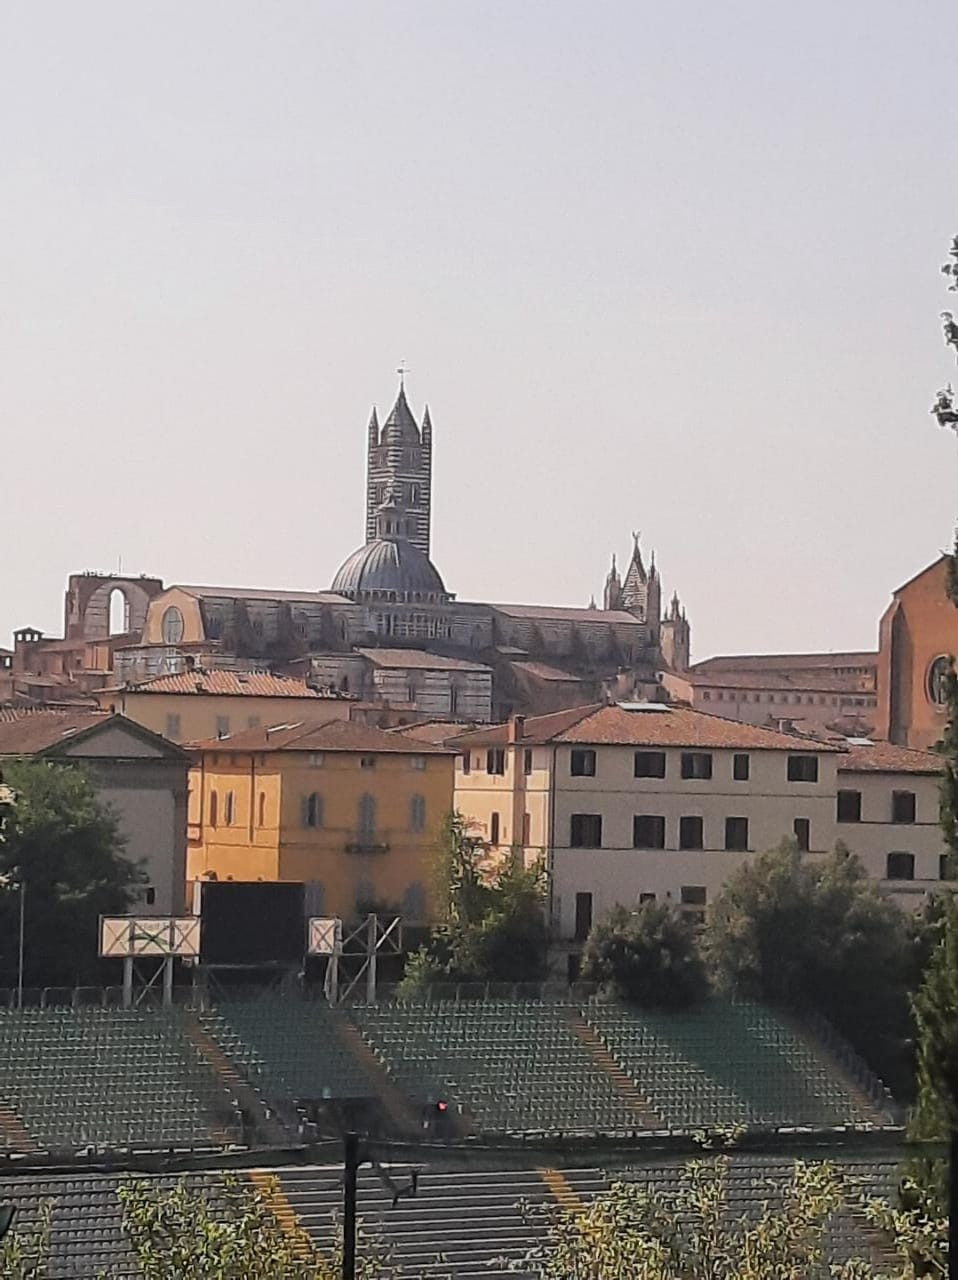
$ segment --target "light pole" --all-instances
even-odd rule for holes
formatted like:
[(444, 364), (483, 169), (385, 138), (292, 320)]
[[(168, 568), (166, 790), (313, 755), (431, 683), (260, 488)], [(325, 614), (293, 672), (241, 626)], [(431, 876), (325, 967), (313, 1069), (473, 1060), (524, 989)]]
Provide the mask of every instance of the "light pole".
[(17, 995), (17, 1009), (22, 1011), (23, 1003), (25, 924), (26, 883), (21, 871), (18, 882), (19, 896), (18, 964)]

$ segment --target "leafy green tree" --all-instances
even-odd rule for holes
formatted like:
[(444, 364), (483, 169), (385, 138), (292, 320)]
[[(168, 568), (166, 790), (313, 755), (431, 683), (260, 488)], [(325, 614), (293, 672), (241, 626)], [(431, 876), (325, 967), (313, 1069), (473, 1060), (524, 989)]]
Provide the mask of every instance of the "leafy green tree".
[[(273, 1178), (262, 1188), (233, 1176), (226, 1176), (212, 1189), (182, 1178), (170, 1189), (159, 1189), (141, 1181), (119, 1187), (123, 1227), (144, 1280), (336, 1280), (342, 1273), (341, 1246), (322, 1254), (299, 1224), (279, 1219), (275, 1203), (277, 1184)], [(395, 1273), (384, 1250), (363, 1240), (357, 1264), (358, 1280), (386, 1280)]]
[(413, 997), (435, 982), (479, 983), (492, 982), (537, 982), (545, 976), (548, 933), (544, 910), (544, 879), (540, 868), (523, 868), (518, 850), (500, 864), (490, 866), (485, 843), (471, 834), (462, 814), (451, 813), (444, 822), (436, 868), (437, 894), (442, 922), (432, 933), (428, 943), (408, 959), (399, 994)]
[(47, 1274), (52, 1202), (44, 1199), (40, 1205), (36, 1222), (28, 1228), (20, 1227), (15, 1218), (13, 1227), (0, 1243), (0, 1275), (6, 1280), (44, 1280)]
[(99, 971), (97, 930), (99, 914), (119, 914), (129, 910), (132, 889), (144, 879), (138, 868), (122, 855), (123, 844), (114, 815), (98, 798), (88, 777), (76, 767), (37, 761), (17, 761), (4, 766), (4, 779), (16, 798), (7, 811), (0, 848), (0, 980), (9, 986), (16, 979), (16, 944), (21, 885), (26, 885), (26, 915), (25, 981), (27, 985), (68, 985), (93, 980)]
[(788, 842), (750, 861), (731, 876), (713, 903), (704, 936), (705, 951), (717, 984), (724, 989), (801, 1008), (817, 1009), (832, 1021), (893, 1087), (908, 1080), (905, 1046), (909, 1031), (907, 982), (912, 964), (904, 914), (881, 894), (858, 860), (842, 846), (822, 860), (810, 859)]
[(648, 902), (631, 912), (620, 906), (593, 927), (583, 951), (582, 978), (598, 983), (609, 993), (636, 1004), (648, 1007), (675, 1008), (687, 1007), (705, 996), (708, 984), (694, 929), (684, 917), (669, 907)]
[[(729, 1201), (731, 1160), (723, 1156), (688, 1163), (681, 1171), (673, 1194), (621, 1181), (577, 1212), (550, 1211), (547, 1239), (533, 1250), (524, 1263), (539, 1280), (710, 1280), (910, 1280), (919, 1275), (945, 1277), (947, 1223), (892, 1208), (852, 1187), (833, 1164), (796, 1162), (787, 1178), (775, 1187), (765, 1186), (755, 1213), (745, 1216)], [(829, 1225), (840, 1211), (850, 1208), (890, 1234), (900, 1258), (893, 1270), (879, 1269), (862, 1257), (839, 1263), (828, 1256)]]

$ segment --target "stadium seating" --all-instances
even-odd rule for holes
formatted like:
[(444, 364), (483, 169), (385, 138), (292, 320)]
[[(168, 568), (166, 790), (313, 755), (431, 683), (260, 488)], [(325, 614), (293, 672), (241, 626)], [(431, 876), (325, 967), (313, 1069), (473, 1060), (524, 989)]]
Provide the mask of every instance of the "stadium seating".
[[(43, 1148), (217, 1146), (238, 1135), (238, 1119), (232, 1098), (207, 1064), (197, 1055), (184, 1032), (182, 1016), (179, 1010), (151, 1011), (93, 1008), (0, 1010), (0, 1100), (12, 1111), (33, 1143)], [(0, 1127), (0, 1143), (15, 1145), (10, 1125)]]
[(591, 1002), (583, 1012), (609, 1049), (670, 1128), (709, 1125), (800, 1125), (829, 1126), (850, 1123), (878, 1123), (882, 1120), (858, 1098), (835, 1067), (825, 1063), (802, 1038), (768, 1010), (756, 1005), (715, 999), (687, 1013), (657, 1013), (610, 1003)]
[(423, 1102), (443, 1098), (465, 1108), (478, 1129), (490, 1131), (632, 1131), (641, 1125), (631, 1107), (587, 1048), (576, 1038), (569, 1024), (570, 1006), (532, 1001), (491, 1000), (464, 1004), (448, 1001), (352, 1007), (351, 1013), (361, 1032), (401, 1088), (410, 1096)]
[(337, 1035), (336, 1022), (346, 1016), (319, 1002), (266, 995), (257, 999), (224, 1001), (200, 1016), (201, 1024), (242, 1073), (259, 1091), (276, 1102), (325, 1098), (360, 1098), (372, 1095), (370, 1080)]

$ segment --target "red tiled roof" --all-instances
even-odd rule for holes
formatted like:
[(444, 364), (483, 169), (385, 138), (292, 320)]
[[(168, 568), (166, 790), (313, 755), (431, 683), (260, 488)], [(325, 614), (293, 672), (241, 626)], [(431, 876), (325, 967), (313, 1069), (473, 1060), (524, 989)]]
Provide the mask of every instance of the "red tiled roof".
[(490, 667), (477, 661), (443, 656), (416, 649), (392, 648), (361, 648), (356, 650), (375, 665), (388, 668), (418, 668), (436, 670), (490, 671)]
[(584, 683), (584, 678), (538, 661), (515, 661), (511, 663), (513, 669), (525, 673), (537, 679), (548, 682), (565, 682)]
[[(840, 748), (814, 740), (719, 717), (673, 704), (643, 704), (643, 710), (629, 710), (624, 706), (603, 704), (587, 706), (527, 719), (523, 724), (522, 741), (530, 743), (564, 742), (589, 745), (672, 746), (693, 748), (786, 750), (796, 752), (835, 752)], [(461, 736), (449, 745), (504, 745), (508, 740), (509, 725), (504, 724)]]
[(391, 727), (388, 732), (392, 734), (398, 734), (417, 741), (443, 744), (452, 738), (462, 735), (467, 730), (467, 726), (460, 722), (446, 721), (429, 721), (416, 724), (411, 724)]
[(704, 675), (709, 671), (744, 672), (773, 671), (777, 672), (822, 669), (850, 666), (877, 666), (878, 651), (837, 651), (825, 653), (783, 654), (761, 655), (750, 654), (732, 655), (717, 655), (693, 664), (691, 675)]
[(159, 676), (128, 686), (128, 691), (138, 693), (179, 694), (201, 694), (205, 695), (307, 698), (312, 699), (331, 698), (335, 695), (318, 692), (301, 679), (258, 672), (239, 672), (221, 669), (198, 669), (192, 671)]
[(344, 597), (329, 591), (297, 591), (254, 588), (171, 584), (166, 589), (164, 595), (170, 591), (177, 590), (201, 599), (205, 598), (220, 599), (238, 599), (269, 602), (273, 601), (294, 603), (298, 601), (308, 603), (340, 602), (349, 603)]
[(839, 763), (839, 771), (847, 772), (913, 773), (939, 775), (942, 770), (942, 759), (935, 754), (911, 749), (886, 742), (880, 741), (867, 744), (847, 743), (847, 752)]
[(7, 718), (10, 712), (0, 713), (0, 755), (27, 755), (45, 750), (58, 744), (84, 730), (105, 722), (111, 718), (108, 712), (89, 711), (78, 713), (70, 712), (25, 710)]
[(408, 740), (401, 735), (357, 722), (338, 720), (325, 722), (314, 718), (267, 727), (249, 729), (236, 734), (189, 744), (192, 750), (255, 753), (270, 751), (334, 751), (372, 753), (447, 754), (442, 747), (427, 742)]
[(816, 693), (833, 693), (875, 695), (876, 691), (873, 687), (862, 687), (860, 681), (865, 677), (837, 675), (827, 670), (786, 672), (773, 670), (766, 672), (707, 670), (703, 672), (694, 671), (684, 676), (698, 690), (710, 688), (753, 690), (770, 690)]

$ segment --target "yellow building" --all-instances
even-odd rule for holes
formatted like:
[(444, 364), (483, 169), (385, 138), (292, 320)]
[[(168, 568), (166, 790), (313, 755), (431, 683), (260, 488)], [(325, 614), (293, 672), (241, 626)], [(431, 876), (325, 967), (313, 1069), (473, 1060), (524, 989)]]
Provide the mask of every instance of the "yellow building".
[(196, 669), (115, 688), (103, 689), (95, 695), (102, 709), (120, 714), (176, 743), (195, 742), (269, 725), (309, 719), (313, 722), (348, 718), (357, 707), (356, 701), (316, 691), (303, 680), (264, 673)]
[(255, 729), (196, 745), (191, 776), (189, 815), (188, 879), (283, 880), (310, 884), (310, 915), (337, 915), (349, 921), (373, 908), (394, 909), (412, 923), (430, 919), (431, 871), (442, 819), (453, 807), (453, 753), (442, 747), (349, 721), (314, 722)]

